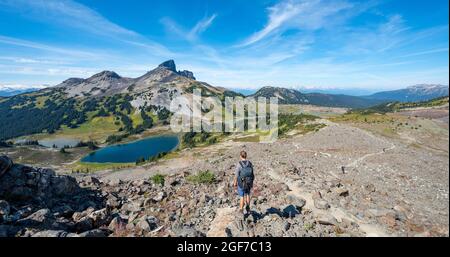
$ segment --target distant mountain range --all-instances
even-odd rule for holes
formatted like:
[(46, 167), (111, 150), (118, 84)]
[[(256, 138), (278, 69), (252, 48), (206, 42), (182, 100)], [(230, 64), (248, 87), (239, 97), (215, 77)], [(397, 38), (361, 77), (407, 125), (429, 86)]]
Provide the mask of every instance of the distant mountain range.
[(318, 93), (301, 93), (300, 91), (293, 89), (289, 89), (277, 87), (268, 87), (270, 86), (262, 88), (250, 96), (253, 97), (278, 97), (278, 104), (308, 104), (331, 107), (363, 108), (378, 104), (384, 101), (376, 99), (368, 99), (361, 97), (345, 95), (338, 95)]
[(383, 103), (396, 101), (403, 102), (412, 102), (425, 101), (444, 96), (448, 96), (449, 92), (448, 86), (440, 85), (429, 85), (423, 84), (421, 85), (417, 85), (398, 90), (380, 92), (371, 95), (363, 96), (355, 96), (340, 94), (314, 93), (303, 93), (297, 90), (277, 87), (264, 87), (249, 96), (256, 97), (277, 97), (280, 104), (309, 104), (322, 106), (335, 107), (360, 108), (364, 108)]
[(421, 85), (416, 85), (408, 87), (404, 89), (395, 90), (391, 91), (385, 91), (377, 93), (364, 97), (368, 99), (389, 101), (410, 102), (426, 101), (432, 99), (440, 97), (449, 95), (449, 87), (444, 85), (430, 84), (419, 84)]
[(7, 97), (16, 95), (24, 93), (27, 93), (39, 90), (43, 88), (44, 88), (44, 86), (40, 87), (36, 87), (20, 86), (14, 86), (2, 85), (4, 86), (0, 86), (0, 97)]
[[(277, 87), (264, 87), (258, 90), (239, 89), (227, 90), (233, 92), (247, 96), (264, 96), (269, 97), (277, 95), (280, 96), (279, 102), (285, 104), (307, 104), (331, 106), (341, 107), (358, 108), (365, 107), (379, 103), (396, 101), (403, 102), (412, 102), (425, 101), (439, 97), (446, 96), (449, 94), (449, 87), (445, 85), (433, 84), (420, 84), (397, 90), (385, 91), (378, 92), (368, 95), (363, 94), (368, 90), (362, 90), (351, 89), (347, 90), (341, 89), (332, 89), (328, 90), (316, 89), (292, 89)], [(64, 86), (78, 84), (79, 87), (83, 81), (88, 89), (84, 88), (78, 88), (79, 93), (89, 95), (91, 90), (94, 95), (101, 95), (109, 91), (101, 87), (94, 88), (89, 88), (89, 85), (95, 85), (99, 80), (108, 82), (102, 82), (102, 87), (108, 84), (108, 88), (119, 89), (125, 85), (129, 85), (133, 79), (125, 78), (120, 77), (117, 73), (110, 71), (103, 71), (87, 79), (75, 78), (70, 78), (57, 86)], [(20, 94), (38, 91), (44, 87), (26, 87), (0, 86), (0, 97), (8, 97)], [(176, 71), (175, 69), (176, 74), (190, 78), (195, 80), (193, 73), (189, 71)], [(164, 65), (172, 66), (168, 68), (174, 72), (172, 64), (164, 64)], [(103, 78), (110, 78), (105, 80)], [(139, 78), (145, 77), (145, 75)]]

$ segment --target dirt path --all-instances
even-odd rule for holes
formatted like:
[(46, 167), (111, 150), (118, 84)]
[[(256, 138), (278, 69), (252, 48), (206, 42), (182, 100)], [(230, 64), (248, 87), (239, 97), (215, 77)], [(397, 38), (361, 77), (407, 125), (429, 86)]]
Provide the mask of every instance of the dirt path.
[(225, 207), (223, 208), (218, 208), (216, 211), (216, 215), (210, 226), (210, 228), (206, 235), (209, 237), (227, 237), (226, 230), (230, 223), (232, 223), (236, 218), (236, 208), (232, 207)]
[(305, 191), (295, 183), (295, 181), (285, 177), (283, 177), (277, 172), (270, 168), (268, 174), (271, 178), (279, 182), (286, 184), (291, 191), (287, 193), (303, 199), (306, 201), (305, 208), (311, 210), (315, 217), (319, 220), (331, 215), (331, 217), (335, 218), (340, 223), (344, 218), (358, 224), (361, 231), (365, 233), (369, 237), (387, 237), (388, 235), (383, 229), (376, 225), (372, 224), (364, 223), (359, 219), (341, 208), (335, 207), (330, 207), (329, 211), (319, 209), (314, 206), (313, 193)]

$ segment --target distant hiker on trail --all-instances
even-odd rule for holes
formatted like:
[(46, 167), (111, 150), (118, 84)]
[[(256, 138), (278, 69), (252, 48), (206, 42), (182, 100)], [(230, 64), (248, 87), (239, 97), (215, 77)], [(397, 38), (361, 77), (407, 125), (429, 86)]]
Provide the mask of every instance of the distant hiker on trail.
[(244, 214), (244, 205), (245, 205), (247, 213), (251, 212), (250, 211), (250, 195), (253, 184), (254, 179), (253, 166), (251, 162), (247, 160), (247, 153), (244, 151), (240, 151), (240, 160), (237, 165), (235, 174), (234, 185), (237, 189), (237, 191), (240, 197), (240, 211)]

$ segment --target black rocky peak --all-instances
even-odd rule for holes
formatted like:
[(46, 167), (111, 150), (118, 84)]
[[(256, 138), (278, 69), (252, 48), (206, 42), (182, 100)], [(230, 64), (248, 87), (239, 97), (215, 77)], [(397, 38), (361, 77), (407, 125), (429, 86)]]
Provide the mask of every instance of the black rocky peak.
[(174, 60), (170, 60), (166, 61), (160, 64), (158, 67), (162, 67), (174, 72), (178, 72), (176, 70), (176, 66)]
[(186, 70), (182, 70), (184, 71), (178, 71), (178, 74), (185, 77), (195, 80), (196, 79), (193, 74), (193, 72)]

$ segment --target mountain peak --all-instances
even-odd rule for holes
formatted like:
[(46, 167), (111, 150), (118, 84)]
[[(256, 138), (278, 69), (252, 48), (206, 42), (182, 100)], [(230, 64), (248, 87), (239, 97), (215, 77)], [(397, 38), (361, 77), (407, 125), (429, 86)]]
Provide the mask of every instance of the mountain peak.
[(439, 88), (443, 88), (447, 87), (447, 86), (439, 84), (415, 84), (417, 85), (413, 85), (406, 88), (413, 89), (424, 89)]
[(174, 72), (178, 72), (176, 70), (176, 66), (174, 60), (168, 60), (164, 62), (159, 65), (158, 67), (162, 67), (172, 71)]
[(114, 78), (118, 79), (121, 78), (118, 74), (112, 71), (104, 70), (106, 71), (103, 71), (92, 76), (91, 78), (97, 78), (101, 77), (110, 78)]
[(76, 84), (80, 83), (85, 79), (79, 78), (78, 78), (72, 77), (74, 78), (69, 78), (63, 81), (62, 83), (67, 84)]

